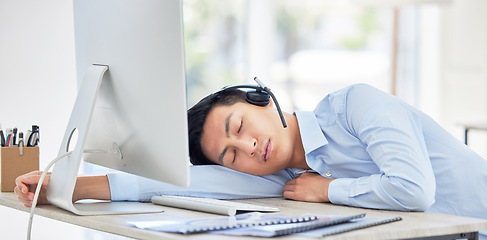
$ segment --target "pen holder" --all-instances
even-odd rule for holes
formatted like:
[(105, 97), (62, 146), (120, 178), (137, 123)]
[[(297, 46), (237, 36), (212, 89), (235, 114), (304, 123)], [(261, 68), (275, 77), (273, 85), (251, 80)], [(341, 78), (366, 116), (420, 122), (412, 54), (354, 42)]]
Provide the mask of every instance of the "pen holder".
[(20, 148), (17, 146), (13, 146), (9, 147), (0, 147), (0, 177), (1, 192), (13, 192), (14, 187), (16, 186), (15, 179), (19, 176), (35, 170), (39, 170), (39, 147), (24, 147)]

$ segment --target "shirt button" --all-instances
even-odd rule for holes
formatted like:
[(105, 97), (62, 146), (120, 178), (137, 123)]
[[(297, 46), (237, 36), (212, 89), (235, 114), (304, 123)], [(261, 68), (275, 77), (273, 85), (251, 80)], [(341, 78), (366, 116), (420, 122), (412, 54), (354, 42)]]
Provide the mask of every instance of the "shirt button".
[(333, 174), (329, 171), (328, 170), (325, 174), (326, 177), (331, 177), (332, 175)]

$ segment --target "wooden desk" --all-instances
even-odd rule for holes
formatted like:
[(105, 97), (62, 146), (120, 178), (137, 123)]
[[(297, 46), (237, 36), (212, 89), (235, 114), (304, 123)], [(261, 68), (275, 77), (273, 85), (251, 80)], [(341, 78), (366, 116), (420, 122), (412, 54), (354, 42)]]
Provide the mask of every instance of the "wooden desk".
[[(478, 236), (478, 230), (487, 229), (487, 220), (430, 213), (388, 211), (357, 208), (318, 203), (309, 203), (286, 200), (279, 198), (269, 198), (265, 199), (237, 200), (240, 201), (279, 207), (282, 214), (293, 214), (297, 215), (305, 213), (335, 215), (350, 215), (364, 213), (369, 217), (393, 217), (400, 216), (404, 220), (387, 224), (327, 237), (326, 239), (336, 240), (341, 239), (390, 239), (421, 238), (437, 236), (449, 236), (449, 239), (462, 237), (472, 239)], [(216, 215), (179, 209), (164, 206), (165, 212), (154, 214), (115, 215), (93, 216), (77, 216), (71, 213), (50, 205), (45, 205), (37, 207), (36, 214), (61, 221), (89, 228), (134, 238), (139, 239), (246, 239), (250, 237), (234, 237), (211, 234), (182, 235), (144, 230), (129, 226), (126, 222), (148, 220), (161, 220), (175, 218), (184, 218), (189, 219), (194, 218), (215, 216)], [(0, 204), (23, 211), (30, 211), (16, 200), (15, 193), (0, 193)], [(277, 238), (281, 239), (298, 239), (294, 234)], [(4, 219), (8, 216), (0, 216)], [(430, 239), (441, 239), (436, 237)]]

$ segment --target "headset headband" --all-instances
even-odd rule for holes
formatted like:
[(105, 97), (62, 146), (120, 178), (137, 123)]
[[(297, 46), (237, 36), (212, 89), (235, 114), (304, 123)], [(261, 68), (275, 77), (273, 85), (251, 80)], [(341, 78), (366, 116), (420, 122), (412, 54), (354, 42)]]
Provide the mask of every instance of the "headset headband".
[[(276, 105), (280, 118), (284, 128), (286, 128), (287, 124), (284, 117), (279, 104), (273, 93), (272, 94), (271, 89), (266, 86), (256, 77), (253, 79), (257, 82), (258, 86), (252, 85), (237, 85), (223, 88), (223, 89), (219, 91), (223, 91), (231, 89), (244, 88), (255, 89), (258, 95), (251, 95), (255, 97), (256, 96), (261, 97), (263, 96), (257, 96), (263, 94), (268, 94), (273, 100)], [(268, 100), (265, 104), (262, 104), (263, 101), (259, 99), (259, 100), (255, 101), (251, 96), (249, 99), (249, 92), (247, 92), (247, 101), (255, 105), (264, 106), (268, 104)], [(266, 96), (267, 100), (270, 97)]]

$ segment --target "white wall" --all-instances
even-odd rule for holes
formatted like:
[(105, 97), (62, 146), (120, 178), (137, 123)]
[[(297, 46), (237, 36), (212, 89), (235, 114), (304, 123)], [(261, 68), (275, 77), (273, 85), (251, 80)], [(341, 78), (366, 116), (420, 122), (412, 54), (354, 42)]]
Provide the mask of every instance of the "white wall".
[[(441, 16), (442, 21), (441, 38), (442, 42), (441, 49), (441, 86), (442, 90), (441, 97), (441, 123), (451, 132), (463, 140), (464, 129), (460, 123), (471, 122), (482, 122), (487, 121), (487, 0), (456, 0), (444, 6)], [(487, 131), (472, 131), (469, 135), (469, 145), (486, 159), (487, 156)]]
[(72, 1), (54, 0), (46, 0), (42, 1), (28, 0), (17, 1), (9, 0), (0, 0), (0, 86), (1, 90), (0, 113), (0, 118), (3, 128), (16, 127), (24, 131), (30, 128), (32, 124), (40, 125), (41, 139), (40, 149), (41, 153), (41, 167), (45, 166), (52, 159), (56, 157), (75, 98), (76, 90), (74, 56), (74, 42), (72, 12)]
[[(57, 155), (76, 95), (73, 24), (72, 15), (72, 1), (60, 0), (0, 0), (0, 122), (3, 128), (16, 127), (24, 131), (30, 128), (33, 123), (39, 125), (41, 133), (40, 156), (41, 168), (45, 167)], [(33, 239), (107, 239), (115, 236), (95, 231), (37, 216), (34, 220), (33, 231)], [(0, 207), (0, 239), (25, 239), (29, 214), (4, 207)]]

